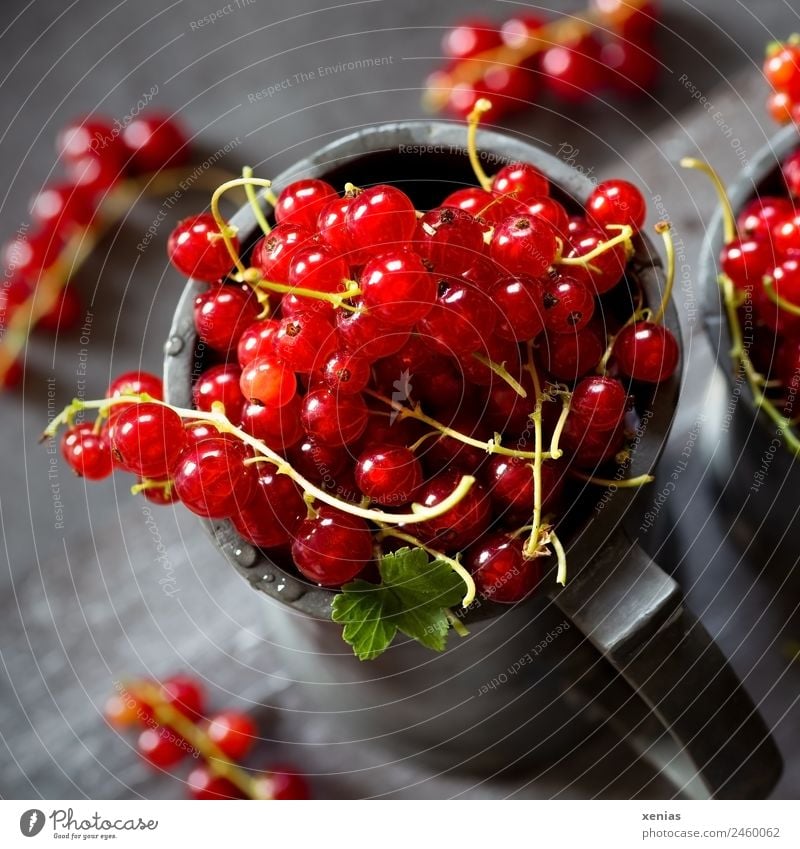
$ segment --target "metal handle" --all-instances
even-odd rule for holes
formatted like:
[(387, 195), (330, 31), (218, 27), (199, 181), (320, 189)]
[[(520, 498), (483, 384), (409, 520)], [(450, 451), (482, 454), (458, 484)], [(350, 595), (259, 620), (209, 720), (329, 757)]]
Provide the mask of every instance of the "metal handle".
[(693, 763), (711, 798), (765, 798), (777, 782), (783, 763), (760, 713), (721, 651), (700, 622), (688, 611), (678, 585), (635, 543), (620, 534), (562, 590), (554, 594), (554, 601), (626, 680), (666, 728)]

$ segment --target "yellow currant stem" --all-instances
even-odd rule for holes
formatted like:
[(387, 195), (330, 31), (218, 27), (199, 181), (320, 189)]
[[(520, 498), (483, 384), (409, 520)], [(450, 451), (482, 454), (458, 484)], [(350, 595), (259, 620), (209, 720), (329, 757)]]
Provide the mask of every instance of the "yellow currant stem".
[(634, 232), (632, 227), (628, 225), (608, 225), (606, 229), (617, 229), (620, 231), (617, 235), (606, 241), (599, 243), (591, 252), (579, 257), (566, 258), (560, 256), (555, 260), (556, 264), (588, 267), (591, 260), (602, 254), (621, 243), (626, 243), (628, 252), (631, 250), (631, 240)]
[(168, 497), (171, 492), (174, 483), (170, 479), (160, 480), (145, 478), (136, 484), (132, 485), (130, 490), (132, 495), (136, 495), (148, 489), (162, 489)]
[(774, 303), (781, 309), (795, 316), (800, 316), (800, 306), (789, 301), (780, 296), (774, 286), (774, 279), (768, 275), (763, 277), (762, 281), (764, 290), (770, 300)]
[(75, 412), (88, 409), (104, 409), (118, 404), (150, 402), (171, 409), (183, 419), (199, 420), (213, 423), (220, 431), (230, 433), (268, 460), (276, 467), (277, 473), (287, 475), (308, 495), (328, 505), (376, 523), (399, 524), (413, 524), (440, 516), (460, 502), (473, 486), (475, 479), (470, 476), (462, 476), (457, 486), (448, 497), (432, 507), (425, 507), (417, 503), (411, 504), (411, 513), (388, 513), (378, 510), (366, 509), (338, 498), (310, 482), (292, 467), (285, 459), (262, 442), (232, 423), (224, 414), (221, 402), (214, 402), (210, 412), (176, 407), (142, 393), (141, 395), (123, 395), (112, 398), (88, 401), (76, 399), (50, 422), (41, 439), (52, 438), (60, 426), (68, 422)]
[(474, 601), (476, 594), (476, 587), (472, 576), (458, 560), (426, 545), (412, 535), (390, 527), (383, 527), (378, 533), (379, 538), (390, 537), (401, 540), (420, 548), (436, 559), (446, 562), (465, 582), (467, 589), (462, 602), (462, 607), (466, 608)]
[(646, 474), (631, 478), (625, 478), (617, 480), (591, 476), (574, 469), (570, 470), (571, 476), (582, 481), (596, 485), (607, 487), (626, 488), (636, 488), (653, 482), (655, 479), (652, 475)]
[(566, 554), (560, 540), (554, 531), (550, 531), (550, 539), (557, 556), (558, 565), (556, 581), (562, 586), (566, 586), (567, 576), (567, 563)]
[(243, 179), (247, 181), (244, 185), (244, 188), (247, 198), (257, 222), (265, 235), (270, 235), (271, 228), (265, 217), (253, 185), (253, 169), (249, 166), (244, 166), (242, 172)]
[[(271, 291), (282, 294), (293, 294), (297, 296), (329, 302), (336, 308), (341, 308), (358, 312), (358, 308), (347, 303), (347, 301), (360, 295), (361, 291), (356, 282), (351, 280), (342, 281), (347, 287), (342, 293), (331, 293), (270, 281), (263, 278), (259, 269), (251, 267), (235, 275), (234, 280), (250, 285), (263, 305), (264, 290)], [(268, 306), (264, 307), (268, 315)]]
[(470, 163), (479, 185), (488, 192), (491, 188), (491, 180), (486, 173), (480, 162), (477, 146), (477, 131), (482, 115), (492, 108), (492, 102), (485, 98), (479, 98), (467, 118), (468, 125), (467, 134), (467, 150)]
[(532, 466), (534, 489), (534, 500), (532, 526), (530, 535), (525, 547), (525, 555), (532, 558), (538, 549), (541, 532), (542, 494), (542, 479), (541, 475), (543, 450), (542, 439), (542, 410), (543, 396), (539, 377), (534, 360), (532, 342), (527, 344), (527, 361), (526, 368), (531, 376), (535, 392), (535, 400), (532, 418), (534, 425), (534, 458)]
[(453, 613), (449, 608), (445, 611), (447, 618), (456, 634), (460, 637), (463, 638), (469, 635), (469, 631), (458, 616)]
[[(461, 433), (424, 414), (418, 406), (413, 408), (404, 405), (370, 389), (365, 389), (364, 394), (379, 400), (398, 412), (400, 418), (414, 418), (430, 426), (444, 436), (448, 436), (463, 443), (483, 450), (490, 454), (497, 454), (524, 459), (535, 459), (535, 452), (514, 450), (501, 445), (497, 440), (493, 439), (485, 442)], [(543, 453), (543, 459), (549, 459), (549, 453)]]
[(487, 367), (494, 373), (507, 383), (515, 392), (523, 398), (527, 398), (527, 392), (517, 380), (509, 373), (505, 367), (505, 363), (496, 363), (480, 353), (474, 352), (472, 357)]
[(563, 455), (563, 451), (559, 447), (560, 438), (568, 416), (570, 411), (571, 400), (572, 396), (568, 391), (561, 394), (562, 402), (562, 409), (553, 432), (551, 439), (549, 454), (552, 459), (558, 459)]
[(436, 430), (432, 430), (423, 435), (411, 445), (407, 447), (412, 453), (417, 451), (426, 441), (432, 438), (441, 438), (441, 433)]
[(675, 260), (674, 241), (671, 234), (671, 224), (666, 221), (661, 221), (655, 225), (656, 232), (662, 235), (664, 241), (667, 264), (665, 279), (665, 286), (661, 301), (658, 310), (653, 316), (652, 321), (657, 324), (662, 320), (673, 291), (675, 272)]
[(680, 160), (681, 167), (701, 171), (709, 177), (715, 189), (722, 209), (724, 238), (726, 244), (736, 239), (737, 233), (734, 212), (724, 185), (719, 175), (708, 162), (692, 157), (685, 157)]
[(154, 717), (158, 724), (175, 732), (203, 757), (209, 770), (216, 775), (229, 781), (247, 798), (264, 800), (271, 798), (264, 794), (264, 784), (229, 759), (208, 735), (202, 725), (194, 722), (162, 698), (159, 688), (146, 682), (137, 682), (127, 688), (137, 701), (143, 702), (152, 709)]
[(221, 213), (219, 207), (220, 200), (226, 192), (234, 188), (241, 187), (247, 191), (247, 186), (257, 186), (268, 189), (271, 185), (271, 181), (253, 177), (246, 178), (242, 177), (226, 181), (217, 187), (214, 191), (211, 198), (210, 209), (218, 228), (219, 232), (233, 263), (240, 274), (244, 274), (246, 270), (231, 237), (233, 230)]

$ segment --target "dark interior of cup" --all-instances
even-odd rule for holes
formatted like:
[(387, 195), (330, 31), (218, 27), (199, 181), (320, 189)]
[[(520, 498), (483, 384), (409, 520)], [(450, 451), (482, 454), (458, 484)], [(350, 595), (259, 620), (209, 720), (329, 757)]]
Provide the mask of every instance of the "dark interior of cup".
[[(347, 181), (363, 187), (387, 181), (404, 189), (421, 210), (437, 206), (449, 192), (476, 183), (465, 149), (466, 134), (464, 124), (440, 122), (404, 122), (365, 129), (327, 146), (280, 175), (273, 183), (276, 192), (297, 178), (320, 177), (341, 188)], [(243, 542), (228, 521), (203, 522), (228, 560), (256, 588), (308, 614), (328, 619), (333, 592), (304, 582), (291, 567)], [(509, 162), (526, 161), (536, 166), (551, 180), (554, 196), (574, 213), (593, 188), (593, 183), (565, 162), (521, 140), (487, 130), (478, 135), (484, 168), (491, 174)], [(604, 498), (601, 523), (595, 517), (598, 492), (581, 485), (576, 491), (572, 509), (560, 524), (573, 572), (590, 559), (618, 525), (636, 493), (622, 488)], [(178, 406), (191, 406), (191, 383), (211, 363), (196, 353), (196, 336), (192, 319), (192, 302), (205, 285), (189, 280), (178, 305), (166, 349), (165, 386), (167, 401)], [(635, 476), (652, 470), (664, 445), (676, 405), (680, 375), (676, 375), (656, 388), (636, 387), (637, 409), (648, 409), (648, 416), (625, 476)], [(629, 283), (603, 299), (603, 312), (629, 316), (635, 306), (633, 293), (641, 293), (645, 304), (658, 304), (664, 283), (659, 256), (646, 236), (636, 237), (636, 254), (629, 266)], [(238, 230), (245, 255), (261, 234), (249, 205), (244, 207), (231, 220)], [(680, 333), (675, 309), (671, 304), (663, 320), (680, 341)], [(481, 604), (479, 616), (491, 615), (493, 604)]]
[[(719, 366), (732, 387), (735, 379), (735, 368), (730, 356), (732, 345), (722, 292), (718, 282), (720, 271), (719, 257), (724, 244), (724, 229), (722, 212), (718, 209), (710, 223), (702, 248), (699, 265), (701, 290), (704, 304), (704, 323)], [(783, 195), (787, 191), (780, 170), (782, 161), (800, 144), (796, 127), (792, 125), (784, 128), (762, 147), (741, 174), (739, 178), (727, 191), (734, 213), (738, 214), (747, 202), (758, 196)], [(774, 431), (774, 425), (766, 414), (756, 409), (755, 400), (746, 381), (737, 383), (737, 393), (740, 393), (753, 417), (757, 416), (762, 428)]]

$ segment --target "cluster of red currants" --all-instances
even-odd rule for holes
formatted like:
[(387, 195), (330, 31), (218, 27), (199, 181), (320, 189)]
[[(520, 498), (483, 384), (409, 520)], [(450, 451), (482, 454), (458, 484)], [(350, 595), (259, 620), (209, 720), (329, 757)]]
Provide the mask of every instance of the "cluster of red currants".
[(104, 218), (100, 205), (121, 181), (153, 174), (166, 167), (180, 167), (189, 157), (188, 139), (172, 119), (151, 113), (136, 117), (124, 124), (99, 117), (73, 122), (62, 129), (57, 138), (57, 151), (67, 173), (67, 179), (44, 187), (31, 202), (30, 213), (34, 228), (27, 224), (1, 249), (5, 268), (0, 293), (0, 387), (18, 383), (22, 373), (19, 357), (31, 325), (50, 331), (76, 326), (80, 322), (82, 309), (76, 288), (67, 284), (91, 241), (90, 234), (100, 229)]
[(800, 36), (794, 34), (785, 43), (773, 42), (768, 46), (763, 69), (765, 77), (773, 89), (773, 93), (768, 98), (767, 107), (772, 118), (779, 124), (785, 124), (791, 122), (800, 123)]
[(537, 14), (518, 14), (499, 24), (483, 19), (469, 19), (449, 30), (443, 38), (443, 50), (448, 62), (445, 68), (430, 75), (426, 83), (426, 101), (434, 109), (446, 108), (458, 115), (467, 116), (481, 96), (493, 100), (495, 117), (529, 107), (544, 92), (570, 103), (583, 101), (605, 90), (627, 95), (643, 94), (656, 82), (659, 69), (654, 36), (658, 20), (656, 4), (650, 0), (592, 0), (585, 12), (547, 22)]
[(132, 682), (109, 698), (104, 711), (107, 721), (116, 728), (142, 727), (137, 742), (137, 750), (146, 761), (159, 770), (170, 769), (190, 756), (204, 762), (192, 769), (186, 780), (189, 794), (199, 800), (254, 798), (280, 800), (309, 798), (309, 788), (303, 776), (291, 765), (273, 764), (262, 774), (243, 768), (240, 764), (251, 752), (259, 739), (257, 726), (248, 714), (231, 710), (216, 713), (206, 718), (206, 693), (198, 681), (188, 675), (175, 675), (159, 683), (144, 681)]
[[(798, 414), (797, 392), (800, 387), (800, 211), (796, 203), (800, 195), (800, 149), (791, 154), (782, 164), (781, 175), (788, 194), (757, 196), (744, 206), (735, 221), (728, 220), (726, 243), (721, 253), (720, 264), (724, 282), (730, 285), (729, 300), (735, 311), (731, 315), (735, 322), (737, 339), (734, 346), (738, 354), (745, 357), (747, 369), (754, 368), (780, 385), (767, 385), (766, 390), (773, 397), (777, 394), (785, 416), (792, 421)], [(764, 387), (758, 389), (759, 396)]]
[[(390, 185), (348, 189), (342, 196), (321, 179), (299, 180), (283, 190), (275, 204), (276, 226), (252, 247), (246, 282), (226, 282), (239, 241), (208, 214), (181, 221), (169, 240), (169, 258), (182, 273), (211, 285), (196, 297), (194, 317), (204, 362), (216, 358), (194, 381), (194, 403), (199, 412), (223, 407), (229, 420), (283, 458), (294, 477), (271, 461), (258, 463), (243, 440), (204, 421), (183, 421), (176, 410), (150, 403), (114, 406), (106, 426), (114, 464), (149, 480), (144, 492), (165, 492), (205, 518), (229, 518), (245, 539), (272, 552), (289, 549), (296, 568), (312, 582), (336, 588), (361, 573), (374, 557), (375, 528), (346, 509), (348, 504), (374, 504), (391, 513), (414, 500), (429, 510), (453, 492), (462, 474), (478, 476), (479, 482), (446, 513), (409, 526), (426, 547), (446, 553), (466, 552), (480, 590), (495, 600), (513, 602), (528, 594), (538, 579), (538, 561), (524, 556), (523, 540), (511, 533), (533, 517), (536, 502), (546, 514), (555, 513), (566, 476), (560, 448), (535, 449), (529, 417), (538, 406), (548, 441), (558, 430), (572, 467), (590, 469), (614, 457), (624, 446), (629, 393), (618, 376), (655, 384), (675, 373), (678, 343), (660, 323), (634, 316), (601, 316), (602, 297), (623, 282), (632, 232), (643, 224), (646, 203), (638, 189), (622, 180), (598, 184), (583, 214), (573, 215), (551, 194), (548, 180), (530, 164), (512, 164), (501, 169), (486, 188), (463, 188), (444, 199), (440, 207), (419, 215), (406, 193)], [(342, 506), (308, 507), (302, 480), (333, 492)], [(136, 376), (126, 378), (129, 390), (158, 394)], [(546, 403), (571, 394), (564, 383), (574, 386), (569, 406)], [(492, 440), (519, 446), (504, 453), (492, 449)], [(585, 376), (610, 360), (612, 373)], [(512, 579), (507, 578), (509, 559), (516, 561)], [(258, 317), (269, 298), (270, 317)]]

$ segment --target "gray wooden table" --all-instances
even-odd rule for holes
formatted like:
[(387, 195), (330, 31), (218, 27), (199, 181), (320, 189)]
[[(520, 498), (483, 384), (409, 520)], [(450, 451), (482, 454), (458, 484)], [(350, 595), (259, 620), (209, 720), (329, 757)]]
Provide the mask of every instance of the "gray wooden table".
[[(77, 282), (87, 299), (86, 332), (36, 337), (28, 350), (25, 387), (0, 399), (0, 516), (3, 538), (0, 575), (0, 794), (5, 797), (181, 797), (177, 779), (149, 773), (132, 752), (132, 739), (110, 732), (98, 711), (120, 677), (188, 670), (205, 680), (215, 704), (244, 706), (258, 714), (263, 730), (263, 761), (290, 759), (308, 768), (319, 796), (669, 796), (670, 787), (610, 740), (599, 739), (559, 771), (488, 785), (475, 778), (432, 776), (413, 763), (390, 764), (377, 746), (346, 751), (327, 744), (325, 719), (307, 714), (275, 652), (267, 602), (233, 577), (185, 511), (149, 509), (127, 493), (127, 479), (86, 486), (36, 443), (42, 424), (85, 383), (87, 397), (102, 394), (110, 374), (139, 366), (158, 371), (169, 318), (182, 282), (164, 263), (165, 222), (144, 252), (136, 248), (159, 212), (157, 203), (142, 202), (104, 243)], [(370, 0), (325, 6), (317, 0), (299, 0), (290, 7), (272, 0), (137, 2), (5, 0), (0, 45), (0, 147), (5, 177), (2, 198), (2, 237), (10, 237), (25, 223), (28, 197), (53, 176), (53, 139), (60, 125), (76, 114), (94, 110), (122, 118), (155, 86), (154, 107), (178, 113), (206, 153), (235, 171), (245, 162), (267, 175), (346, 130), (379, 121), (420, 116), (419, 81), (436, 65), (442, 29), (469, 11), (507, 17), (521, 4)], [(676, 169), (680, 156), (700, 149), (730, 179), (772, 130), (764, 116), (760, 60), (765, 42), (800, 28), (789, 2), (664, 2), (664, 83), (643, 103), (601, 102), (583, 110), (537, 109), (509, 121), (508, 129), (534, 139), (596, 175), (629, 175), (641, 183), (650, 197), (654, 220), (669, 214), (682, 241), (686, 269), (677, 295), (686, 331), (688, 362), (681, 412), (664, 465), (667, 469), (691, 442), (698, 415), (710, 402), (711, 359), (700, 327), (692, 269), (714, 199), (703, 181)], [(686, 581), (692, 603), (726, 648), (778, 737), (789, 766), (775, 796), (797, 797), (800, 786), (796, 735), (800, 670), (787, 662), (785, 643), (800, 634), (793, 607), (743, 569), (735, 543), (697, 518), (714, 512), (704, 482), (704, 459), (694, 450), (678, 495), (643, 541)], [(169, 214), (172, 220), (207, 200), (187, 194)], [(356, 59), (380, 59), (367, 73), (347, 66)], [(714, 108), (697, 107), (699, 96)]]

